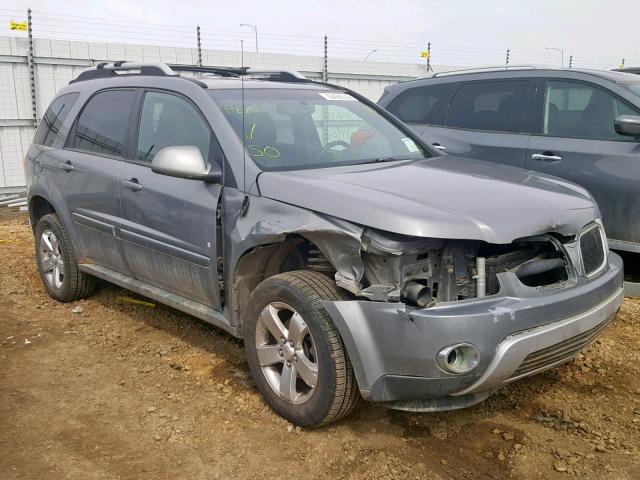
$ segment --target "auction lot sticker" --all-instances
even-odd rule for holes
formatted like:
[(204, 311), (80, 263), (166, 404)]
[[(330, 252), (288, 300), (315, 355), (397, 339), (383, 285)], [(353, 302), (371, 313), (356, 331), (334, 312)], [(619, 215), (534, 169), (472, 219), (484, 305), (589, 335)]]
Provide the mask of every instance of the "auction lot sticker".
[(321, 92), (323, 93), (319, 93), (319, 95), (328, 100), (335, 101), (355, 101), (357, 100), (353, 97), (345, 93), (327, 92)]

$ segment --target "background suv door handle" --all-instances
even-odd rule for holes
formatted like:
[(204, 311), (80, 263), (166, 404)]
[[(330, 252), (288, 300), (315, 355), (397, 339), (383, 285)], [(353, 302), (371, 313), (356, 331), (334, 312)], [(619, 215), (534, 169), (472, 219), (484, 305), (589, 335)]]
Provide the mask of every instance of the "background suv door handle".
[(74, 169), (74, 167), (69, 160), (65, 162), (60, 162), (58, 166), (59, 168), (68, 172), (75, 170)]
[(562, 160), (562, 156), (555, 155), (551, 152), (544, 152), (541, 154), (533, 154), (531, 159), (545, 163), (554, 163), (558, 162)]
[(446, 150), (446, 147), (438, 143), (432, 143), (433, 147), (439, 150), (444, 151)]
[(123, 180), (122, 179), (121, 184), (127, 188), (133, 191), (138, 191), (142, 190), (143, 186), (138, 181), (138, 179), (134, 178), (133, 178), (129, 180)]

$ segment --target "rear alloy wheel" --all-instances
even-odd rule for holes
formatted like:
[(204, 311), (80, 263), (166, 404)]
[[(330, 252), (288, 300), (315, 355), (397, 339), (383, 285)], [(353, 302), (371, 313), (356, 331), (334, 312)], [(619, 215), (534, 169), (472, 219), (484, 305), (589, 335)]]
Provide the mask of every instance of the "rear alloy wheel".
[(53, 288), (58, 289), (62, 289), (65, 273), (65, 263), (60, 251), (60, 245), (55, 233), (48, 229), (41, 233), (40, 243), (40, 259), (42, 266), (42, 270), (45, 281)]
[(322, 300), (339, 301), (348, 299), (329, 277), (314, 271), (295, 271), (276, 275), (263, 281), (252, 293), (247, 309), (244, 336), (248, 362), (258, 389), (276, 412), (294, 424), (307, 427), (318, 426), (341, 419), (353, 411), (360, 397), (352, 366), (338, 331), (329, 315), (322, 305)]
[(39, 273), (47, 292), (55, 299), (62, 302), (69, 302), (87, 297), (92, 293), (95, 283), (94, 277), (80, 271), (68, 236), (57, 214), (46, 214), (38, 221), (35, 233), (35, 247)]

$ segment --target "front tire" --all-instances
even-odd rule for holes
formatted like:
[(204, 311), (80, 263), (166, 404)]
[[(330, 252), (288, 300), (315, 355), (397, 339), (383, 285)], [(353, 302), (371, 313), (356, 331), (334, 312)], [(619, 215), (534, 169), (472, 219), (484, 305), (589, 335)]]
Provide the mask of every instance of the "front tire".
[(66, 231), (59, 218), (56, 214), (47, 214), (40, 219), (36, 227), (35, 240), (36, 257), (39, 271), (43, 283), (50, 296), (61, 302), (70, 302), (87, 297), (93, 292), (95, 284), (95, 278), (78, 270), (76, 258)]
[(254, 290), (248, 305), (244, 336), (249, 366), (258, 389), (275, 412), (297, 426), (314, 427), (336, 421), (349, 415), (357, 405), (359, 394), (352, 367), (338, 330), (322, 305), (321, 300), (338, 301), (347, 299), (331, 279), (322, 274), (312, 271), (294, 271), (276, 275), (265, 280)]

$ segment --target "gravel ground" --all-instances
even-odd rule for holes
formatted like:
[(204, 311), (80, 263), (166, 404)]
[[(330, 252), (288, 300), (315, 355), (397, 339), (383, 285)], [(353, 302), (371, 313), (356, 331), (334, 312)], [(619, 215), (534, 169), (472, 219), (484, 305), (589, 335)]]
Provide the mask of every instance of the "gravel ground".
[(573, 362), (504, 388), (480, 406), (436, 415), (396, 412), (364, 404), (347, 420), (318, 430), (296, 429), (270, 411), (251, 384), (241, 342), (188, 316), (163, 306), (150, 307), (125, 303), (118, 298), (125, 291), (105, 283), (92, 298), (71, 304), (58, 304), (47, 296), (40, 282), (33, 258), (33, 239), (25, 217), (3, 211), (0, 221), (0, 479), (171, 479), (251, 479), (272, 477), (356, 479), (436, 479), (533, 478), (640, 479), (640, 299), (627, 299), (615, 320), (596, 343)]

